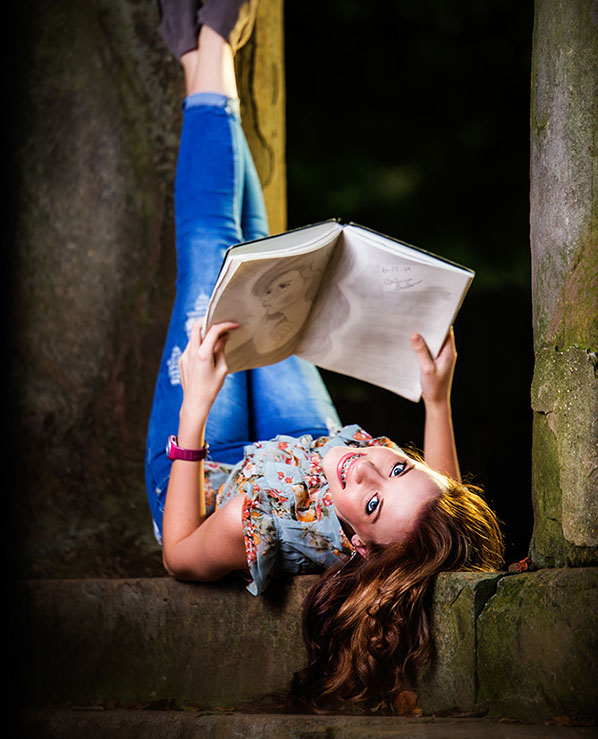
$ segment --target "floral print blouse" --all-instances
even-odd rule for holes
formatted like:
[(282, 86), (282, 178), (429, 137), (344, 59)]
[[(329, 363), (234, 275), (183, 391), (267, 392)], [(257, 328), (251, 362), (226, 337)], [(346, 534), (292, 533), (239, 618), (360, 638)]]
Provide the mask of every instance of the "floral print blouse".
[(357, 425), (345, 426), (336, 436), (313, 439), (309, 434), (298, 438), (281, 435), (270, 441), (258, 442), (246, 447), (244, 460), (234, 466), (207, 461), (205, 465), (206, 508), (208, 515), (240, 493), (245, 494), (242, 516), (246, 552), (250, 575), (248, 590), (255, 595), (262, 594), (275, 571), (299, 574), (318, 572), (348, 557), (353, 549), (340, 524), (322, 467), (322, 459), (331, 447), (342, 445), (360, 447), (376, 445), (399, 448), (386, 437), (373, 438)]

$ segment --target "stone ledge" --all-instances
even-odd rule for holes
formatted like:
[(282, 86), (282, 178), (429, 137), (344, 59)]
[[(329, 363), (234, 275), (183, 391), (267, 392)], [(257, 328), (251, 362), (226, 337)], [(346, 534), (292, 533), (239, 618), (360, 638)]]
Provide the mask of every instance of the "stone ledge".
[(445, 715), (475, 713), (477, 709), (476, 647), (477, 643), (477, 618), (488, 600), (494, 593), (498, 583), (505, 573), (454, 573), (440, 576), (437, 581), (434, 596), (433, 628), (436, 656), (431, 665), (420, 677), (418, 694), (419, 704), (425, 713)]
[(204, 739), (229, 739), (234, 736), (250, 739), (318, 739), (390, 739), (396, 736), (429, 739), (595, 739), (596, 728), (503, 723), (480, 719), (458, 719), (340, 716), (261, 715), (251, 714), (206, 715), (172, 711), (84, 711), (46, 710), (32, 712), (24, 716), (21, 725), (28, 737), (34, 736), (55, 739), (66, 737), (83, 736), (87, 739), (116, 739), (121, 736), (129, 739), (155, 737), (162, 739)]
[(598, 721), (598, 568), (567, 569), (545, 570), (503, 578), (498, 584), (496, 593), (488, 602), (477, 623), (478, 645), (477, 651), (479, 688), (479, 708), (494, 716), (505, 716), (523, 720), (539, 720), (561, 716)]
[[(266, 597), (256, 598), (246, 592), (242, 583), (233, 579), (214, 584), (186, 584), (167, 578), (119, 580), (80, 580), (30, 581), (19, 585), (25, 638), (18, 646), (24, 668), (19, 694), (27, 706), (100, 705), (114, 707), (156, 706), (239, 707), (270, 692), (285, 688), (294, 671), (303, 666), (304, 656), (299, 617), (303, 600), (316, 577), (306, 576), (274, 582)], [(437, 657), (432, 668), (423, 673), (418, 692), (423, 713), (448, 715), (488, 713), (526, 720), (550, 720), (558, 716), (595, 719), (596, 660), (590, 656), (595, 649), (598, 569), (550, 570), (520, 575), (453, 573), (440, 576), (435, 590), (434, 615)], [(544, 639), (541, 653), (529, 646), (540, 631)], [(547, 679), (551, 672), (568, 675), (566, 680)], [(528, 640), (524, 650), (520, 640)]]
[(300, 624), (301, 604), (315, 578), (307, 577), (273, 583), (266, 598), (250, 596), (240, 581), (230, 579), (212, 584), (181, 583), (171, 578), (33, 581), (22, 584), (23, 609), (27, 622), (27, 646), (33, 669), (28, 670), (21, 692), (27, 705), (99, 704), (126, 707), (164, 702), (177, 706), (188, 704), (201, 707), (234, 706), (285, 686), (295, 670), (302, 666), (304, 655)]

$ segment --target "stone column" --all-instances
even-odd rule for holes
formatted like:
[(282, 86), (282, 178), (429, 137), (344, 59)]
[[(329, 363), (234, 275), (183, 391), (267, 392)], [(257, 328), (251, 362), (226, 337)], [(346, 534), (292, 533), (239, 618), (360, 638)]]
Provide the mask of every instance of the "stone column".
[(598, 2), (594, 0), (537, 0), (533, 45), (531, 122), (531, 231), (533, 314), (536, 360), (532, 391), (532, 406), (534, 413), (533, 468), (533, 498), (535, 521), (530, 553), (534, 562), (542, 566), (583, 565), (598, 562), (598, 101)]
[[(181, 73), (159, 38), (155, 0), (33, 1), (23, 13), (18, 45), (20, 64), (15, 116), (17, 136), (13, 172), (16, 229), (11, 241), (14, 267), (14, 378), (16, 414), (23, 430), (19, 439), (21, 480), (13, 493), (24, 528), (23, 575), (39, 577), (160, 574), (161, 570), (146, 501), (144, 479), (144, 441), (156, 375), (174, 294), (175, 264), (172, 191), (183, 93)], [(275, 232), (285, 229), (284, 94), (282, 0), (262, 0), (255, 36), (237, 57), (245, 126), (264, 187), (271, 226)]]

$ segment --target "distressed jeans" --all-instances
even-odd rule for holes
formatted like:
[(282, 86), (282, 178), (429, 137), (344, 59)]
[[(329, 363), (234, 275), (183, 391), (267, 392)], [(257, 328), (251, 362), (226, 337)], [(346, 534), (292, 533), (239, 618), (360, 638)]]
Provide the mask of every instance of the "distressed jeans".
[[(260, 184), (240, 122), (238, 102), (216, 93), (196, 93), (183, 102), (183, 123), (175, 181), (175, 212), (177, 263), (176, 295), (156, 385), (147, 438), (146, 455), (146, 485), (156, 536), (161, 541), (162, 518), (171, 465), (165, 451), (168, 437), (176, 432), (183, 395), (177, 362), (188, 341), (192, 324), (203, 316), (226, 250), (230, 245), (268, 236), (268, 223)], [(206, 439), (210, 446), (210, 459), (233, 464), (242, 459), (244, 446), (255, 441), (271, 439), (278, 434), (323, 436), (334, 433), (341, 423), (316, 367), (294, 355), (277, 364), (228, 375), (209, 415), (206, 427)]]

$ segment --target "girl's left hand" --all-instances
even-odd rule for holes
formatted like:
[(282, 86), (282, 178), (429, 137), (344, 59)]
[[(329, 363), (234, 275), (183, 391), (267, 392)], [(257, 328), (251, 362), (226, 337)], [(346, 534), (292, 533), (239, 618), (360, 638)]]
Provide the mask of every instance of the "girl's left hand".
[(443, 345), (436, 359), (433, 358), (425, 341), (420, 334), (412, 334), (410, 338), (412, 346), (417, 355), (420, 366), (420, 374), (422, 389), (422, 397), (425, 404), (430, 405), (444, 404), (449, 402), (453, 376), (457, 356), (453, 328), (451, 327)]
[(212, 325), (202, 340), (201, 335), (201, 321), (196, 321), (191, 330), (191, 337), (187, 346), (179, 359), (179, 366), (184, 396), (181, 414), (188, 412), (204, 422), (215, 399), (223, 384), (228, 371), (224, 350), (229, 336), (228, 332), (237, 328), (239, 324), (232, 322), (224, 322)]

